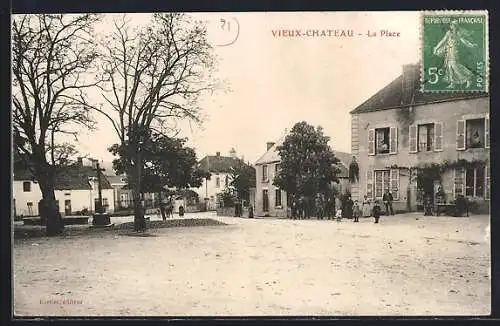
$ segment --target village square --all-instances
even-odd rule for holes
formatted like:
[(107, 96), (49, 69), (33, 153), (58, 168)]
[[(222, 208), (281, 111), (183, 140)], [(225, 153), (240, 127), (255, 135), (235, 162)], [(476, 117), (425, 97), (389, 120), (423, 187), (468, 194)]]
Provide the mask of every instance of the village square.
[[(225, 49), (207, 35), (207, 24), (186, 14), (157, 14), (148, 15), (140, 24), (123, 14), (104, 19), (99, 15), (20, 15), (13, 17), (13, 175), (12, 186), (13, 264), (13, 310), (15, 316), (138, 316), (486, 315), (490, 313), (490, 107), (488, 91), (443, 91), (451, 87), (462, 88), (470, 83), (466, 67), (458, 77), (447, 69), (440, 93), (434, 84), (422, 86), (421, 69), (429, 62), (399, 58), (393, 75), (359, 95), (342, 106), (330, 107), (331, 99), (320, 102), (326, 111), (303, 110), (271, 112), (282, 97), (274, 98), (236, 71), (231, 75), (232, 68), (252, 73), (252, 62), (238, 69)], [(433, 43), (435, 57), (450, 56), (442, 43), (455, 34), (444, 34)], [(263, 92), (270, 106), (254, 113), (251, 98)], [(308, 82), (321, 88), (328, 84), (302, 71)], [(414, 14), (415, 21), (445, 22), (444, 16), (421, 20)], [(227, 71), (228, 84), (216, 76), (219, 70)], [(341, 118), (323, 113), (343, 109)], [(360, 67), (356, 74), (369, 80), (368, 73)], [(485, 24), (480, 12), (472, 23)], [(232, 103), (223, 114), (220, 103)], [(320, 100), (300, 95), (303, 102)], [(271, 63), (261, 63), (276, 75)], [(249, 18), (233, 19), (240, 26)], [(406, 35), (395, 28), (399, 40)], [(245, 47), (233, 57), (245, 55)]]

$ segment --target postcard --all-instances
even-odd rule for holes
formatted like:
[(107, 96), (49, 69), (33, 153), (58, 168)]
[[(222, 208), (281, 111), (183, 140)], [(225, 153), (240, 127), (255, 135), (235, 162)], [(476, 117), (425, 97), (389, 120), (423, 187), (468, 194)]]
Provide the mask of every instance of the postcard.
[(317, 12), (262, 12), (51, 14), (13, 15), (12, 22), (13, 213), (13, 309), (15, 317), (54, 316), (177, 316), (487, 316), (491, 313), (489, 36), (488, 11), (441, 11)]

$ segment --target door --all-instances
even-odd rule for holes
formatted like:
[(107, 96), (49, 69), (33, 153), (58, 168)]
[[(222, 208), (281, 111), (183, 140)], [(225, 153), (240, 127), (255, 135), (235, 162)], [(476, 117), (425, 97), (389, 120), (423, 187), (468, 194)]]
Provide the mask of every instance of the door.
[(65, 216), (70, 216), (72, 214), (71, 209), (71, 200), (65, 200)]
[(268, 212), (269, 210), (269, 201), (268, 190), (263, 190), (263, 210), (264, 212)]

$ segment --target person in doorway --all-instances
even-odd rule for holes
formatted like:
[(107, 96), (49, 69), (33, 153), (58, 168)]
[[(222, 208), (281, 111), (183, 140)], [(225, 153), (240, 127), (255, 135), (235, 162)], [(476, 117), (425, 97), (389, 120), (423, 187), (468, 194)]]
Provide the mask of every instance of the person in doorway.
[(355, 202), (354, 200), (353, 209), (352, 207), (353, 212), (354, 222), (359, 222), (359, 217), (361, 214), (361, 213), (357, 199)]
[(386, 215), (394, 215), (393, 206), (392, 204), (393, 200), (393, 196), (387, 189), (383, 196), (383, 200), (385, 207)]
[(372, 214), (375, 220), (374, 224), (375, 223), (379, 223), (379, 221), (381, 214), (381, 209), (380, 204), (378, 200), (376, 200), (374, 204), (373, 210)]
[(370, 217), (371, 215), (371, 204), (370, 200), (369, 200), (367, 195), (365, 195), (364, 198), (362, 205), (362, 213), (363, 217)]
[(249, 204), (248, 209), (248, 218), (254, 218), (253, 208), (252, 204)]

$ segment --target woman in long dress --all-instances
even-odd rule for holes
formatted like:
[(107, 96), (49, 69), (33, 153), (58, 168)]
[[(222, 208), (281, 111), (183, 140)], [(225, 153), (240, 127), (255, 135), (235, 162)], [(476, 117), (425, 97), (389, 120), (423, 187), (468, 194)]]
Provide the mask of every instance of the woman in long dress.
[(445, 72), (444, 76), (444, 80), (449, 83), (448, 88), (453, 88), (456, 84), (461, 85), (466, 84), (466, 88), (470, 86), (470, 80), (474, 74), (466, 67), (459, 62), (459, 49), (462, 44), (470, 48), (476, 47), (477, 45), (467, 40), (468, 34), (464, 29), (458, 29), (458, 22), (455, 20), (450, 23), (450, 29), (445, 34), (445, 35), (437, 45), (433, 48), (433, 53), (438, 56), (444, 56), (444, 68)]
[(362, 213), (363, 217), (370, 217), (371, 215), (371, 205), (370, 201), (366, 195), (365, 194), (364, 199), (362, 205)]

